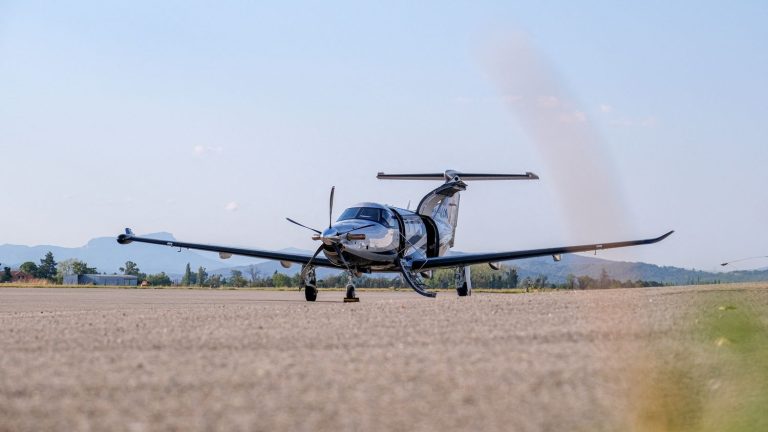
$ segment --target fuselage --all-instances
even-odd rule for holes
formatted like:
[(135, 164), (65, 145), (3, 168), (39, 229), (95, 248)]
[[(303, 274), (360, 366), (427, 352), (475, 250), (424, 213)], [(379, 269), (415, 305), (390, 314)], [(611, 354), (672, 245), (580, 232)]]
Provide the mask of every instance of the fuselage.
[(326, 257), (340, 267), (348, 266), (357, 272), (364, 273), (375, 271), (400, 271), (396, 261), (403, 259), (439, 256), (449, 248), (447, 235), (442, 236), (436, 223), (428, 216), (421, 215), (409, 210), (367, 202), (358, 204), (345, 210), (334, 224), (321, 234), (321, 238), (334, 239), (325, 241), (323, 251)]

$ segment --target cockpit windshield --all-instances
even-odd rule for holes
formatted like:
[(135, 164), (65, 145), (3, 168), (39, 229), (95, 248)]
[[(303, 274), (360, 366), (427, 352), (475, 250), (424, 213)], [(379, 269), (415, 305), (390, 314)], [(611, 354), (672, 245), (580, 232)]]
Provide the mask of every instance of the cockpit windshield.
[(352, 207), (345, 210), (338, 219), (337, 221), (342, 221), (352, 219), (366, 220), (378, 223), (388, 227), (392, 227), (394, 223), (391, 212), (385, 209), (370, 207)]

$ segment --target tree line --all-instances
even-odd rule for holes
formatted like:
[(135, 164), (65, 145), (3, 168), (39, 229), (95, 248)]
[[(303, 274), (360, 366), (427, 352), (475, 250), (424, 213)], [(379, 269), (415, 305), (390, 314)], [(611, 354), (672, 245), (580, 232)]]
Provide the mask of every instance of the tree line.
[[(302, 283), (299, 272), (291, 276), (276, 271), (271, 274), (265, 274), (254, 266), (249, 267), (245, 272), (233, 269), (228, 277), (218, 274), (209, 274), (202, 265), (195, 270), (187, 263), (182, 278), (176, 282), (164, 272), (149, 274), (142, 272), (136, 262), (128, 261), (118, 270), (123, 274), (137, 277), (139, 285), (166, 286), (193, 286), (214, 288), (225, 287), (239, 288), (248, 287), (299, 287)], [(655, 287), (664, 285), (654, 281), (634, 280), (621, 281), (611, 278), (604, 268), (599, 278), (569, 274), (563, 283), (551, 283), (546, 275), (530, 276), (521, 279), (515, 266), (503, 266), (498, 270), (493, 270), (487, 265), (472, 265), (471, 270), (472, 285), (476, 288), (497, 289), (509, 289), (520, 288), (528, 291), (534, 289), (602, 289), (622, 287)], [(37, 264), (31, 261), (19, 265), (19, 271), (32, 278), (62, 284), (65, 275), (98, 274), (98, 270), (81, 260), (71, 259), (56, 262), (50, 250)], [(408, 288), (400, 276), (379, 276), (375, 277), (364, 275), (353, 279), (356, 286), (362, 288)], [(453, 288), (455, 275), (453, 269), (436, 269), (423, 281), (430, 289), (446, 289)], [(318, 280), (318, 287), (343, 287), (349, 281), (345, 273), (330, 275)], [(10, 267), (5, 266), (0, 274), (0, 282), (12, 281), (13, 275)]]

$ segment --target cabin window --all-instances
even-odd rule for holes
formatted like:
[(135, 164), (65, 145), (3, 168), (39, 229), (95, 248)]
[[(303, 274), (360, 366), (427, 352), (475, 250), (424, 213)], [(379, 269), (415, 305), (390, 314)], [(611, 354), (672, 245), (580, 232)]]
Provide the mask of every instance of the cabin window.
[(393, 218), (389, 210), (371, 207), (353, 207), (345, 210), (338, 219), (337, 221), (341, 221), (353, 219), (356, 219), (375, 222), (383, 225), (387, 227), (391, 227), (395, 224)]

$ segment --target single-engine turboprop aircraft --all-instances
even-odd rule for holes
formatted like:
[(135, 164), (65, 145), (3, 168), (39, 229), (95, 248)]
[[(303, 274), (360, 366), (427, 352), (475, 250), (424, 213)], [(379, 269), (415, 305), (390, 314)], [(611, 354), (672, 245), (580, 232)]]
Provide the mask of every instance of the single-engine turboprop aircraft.
[(471, 295), (470, 264), (486, 263), (498, 271), (502, 261), (544, 256), (551, 256), (558, 262), (562, 253), (573, 253), (656, 243), (671, 235), (673, 230), (657, 238), (641, 240), (505, 252), (445, 255), (454, 244), (458, 216), (460, 192), (466, 190), (466, 181), (489, 180), (537, 180), (538, 176), (529, 172), (525, 174), (487, 174), (465, 173), (449, 170), (443, 173), (431, 174), (378, 174), (377, 178), (389, 180), (444, 180), (443, 184), (430, 192), (422, 198), (415, 211), (369, 202), (360, 203), (343, 211), (336, 223), (332, 222), (334, 194), (334, 187), (330, 194), (329, 227), (323, 231), (308, 227), (288, 218), (290, 222), (315, 232), (312, 238), (322, 243), (312, 255), (161, 240), (137, 236), (129, 229), (116, 238), (119, 244), (139, 242), (215, 252), (223, 259), (238, 255), (277, 260), (286, 268), (293, 263), (302, 264), (301, 279), (307, 301), (315, 301), (318, 295), (315, 267), (326, 267), (344, 270), (349, 277), (344, 302), (358, 301), (352, 277), (371, 272), (399, 272), (410, 287), (425, 297), (435, 297), (436, 293), (428, 290), (421, 277), (431, 277), (431, 270), (439, 268), (454, 268), (456, 290), (459, 296)]

